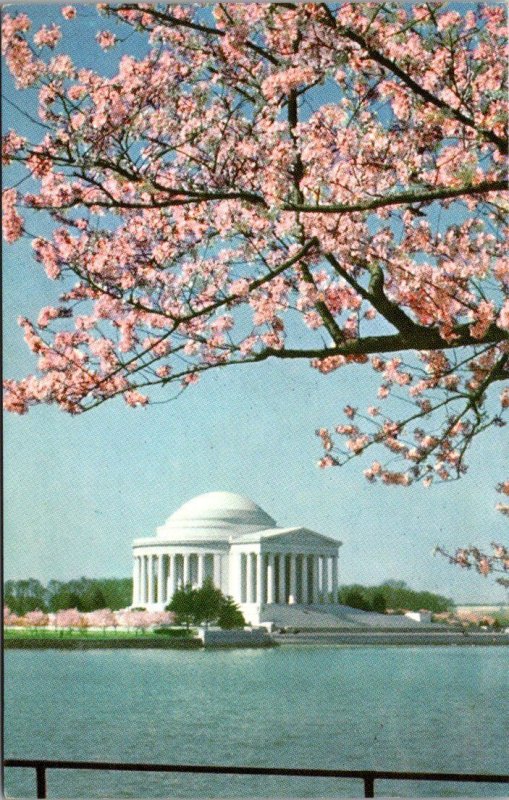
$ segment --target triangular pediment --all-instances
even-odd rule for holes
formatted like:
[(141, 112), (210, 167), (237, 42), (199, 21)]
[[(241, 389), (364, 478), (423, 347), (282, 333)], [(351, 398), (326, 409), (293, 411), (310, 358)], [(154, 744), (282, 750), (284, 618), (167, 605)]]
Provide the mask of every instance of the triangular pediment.
[(261, 539), (263, 543), (268, 545), (272, 543), (280, 545), (287, 545), (292, 549), (310, 548), (314, 550), (321, 547), (339, 547), (342, 542), (325, 536), (305, 527), (300, 528), (284, 529), (279, 531), (261, 532)]
[(305, 527), (294, 527), (292, 528), (280, 528), (268, 529), (244, 536), (236, 537), (231, 540), (231, 545), (259, 542), (264, 552), (269, 552), (278, 548), (282, 548), (289, 552), (316, 552), (320, 550), (328, 550), (340, 547), (342, 543), (338, 540), (325, 536)]

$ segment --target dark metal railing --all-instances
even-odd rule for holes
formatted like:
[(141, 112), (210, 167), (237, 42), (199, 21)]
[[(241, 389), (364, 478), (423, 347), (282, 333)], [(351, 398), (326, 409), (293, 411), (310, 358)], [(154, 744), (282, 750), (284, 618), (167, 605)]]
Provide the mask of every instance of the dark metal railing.
[(362, 780), (364, 784), (364, 798), (373, 798), (375, 781), (381, 780), (486, 783), (502, 783), (509, 784), (509, 775), (493, 774), (412, 772), (377, 770), (346, 770), (262, 767), (224, 766), (206, 765), (126, 763), (110, 762), (28, 759), (5, 759), (4, 767), (33, 768), (36, 772), (36, 795), (39, 800), (47, 798), (46, 770), (54, 769), (148, 772), (247, 775), (350, 779)]

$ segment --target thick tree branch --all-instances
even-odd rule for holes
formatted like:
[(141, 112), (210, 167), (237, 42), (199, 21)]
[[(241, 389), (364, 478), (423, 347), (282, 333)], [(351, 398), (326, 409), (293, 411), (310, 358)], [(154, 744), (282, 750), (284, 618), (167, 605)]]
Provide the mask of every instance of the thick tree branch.
[(280, 358), (297, 359), (301, 358), (322, 359), (337, 356), (350, 356), (400, 352), (411, 350), (439, 350), (452, 349), (468, 346), (478, 346), (486, 344), (498, 344), (509, 340), (509, 335), (492, 324), (483, 338), (478, 340), (472, 336), (469, 331), (470, 325), (461, 325), (454, 329), (455, 340), (444, 339), (436, 329), (417, 326), (413, 333), (407, 334), (400, 333), (392, 335), (369, 336), (355, 339), (350, 339), (337, 346), (329, 348), (287, 349), (280, 350), (270, 349), (266, 352), (271, 356)]
[(364, 200), (357, 203), (305, 205), (285, 204), (282, 209), (310, 213), (331, 213), (342, 214), (363, 211), (368, 211), (394, 205), (410, 204), (466, 196), (473, 196), (498, 191), (503, 191), (509, 188), (508, 179), (492, 181), (485, 181), (475, 184), (470, 184), (459, 187), (442, 187), (425, 190), (414, 190), (401, 192), (369, 200)]
[[(340, 215), (357, 212), (368, 211), (395, 205), (402, 205), (465, 196), (472, 196), (507, 190), (509, 186), (508, 180), (499, 180), (453, 188), (446, 187), (422, 192), (417, 191), (405, 192), (351, 204), (319, 205), (315, 206), (285, 203), (280, 207), (284, 211), (291, 211), (303, 213), (332, 213)], [(112, 200), (108, 201), (96, 199), (88, 201), (83, 198), (56, 206), (45, 205), (46, 210), (55, 210), (74, 207), (79, 204), (88, 207), (139, 209), (154, 208), (163, 208), (223, 200), (240, 200), (267, 208), (271, 207), (262, 196), (249, 191), (217, 191), (209, 192), (196, 190), (176, 189), (168, 192), (168, 199), (161, 200), (153, 198), (146, 202), (136, 201)]]
[[(326, 304), (323, 300), (317, 300), (315, 303), (315, 308), (322, 319), (324, 326), (330, 335), (334, 343), (338, 344), (346, 339), (343, 332), (335, 320), (333, 315)], [(302, 276), (305, 282), (311, 285), (316, 289), (315, 281), (307, 265), (304, 263), (300, 265)]]
[(338, 274), (351, 285), (354, 290), (359, 293), (362, 298), (367, 301), (389, 322), (399, 331), (403, 334), (414, 333), (419, 327), (398, 305), (389, 300), (384, 291), (384, 277), (382, 269), (378, 266), (371, 266), (366, 263), (362, 265), (371, 272), (371, 278), (368, 291), (363, 287), (343, 268), (334, 255), (326, 253), (325, 257)]

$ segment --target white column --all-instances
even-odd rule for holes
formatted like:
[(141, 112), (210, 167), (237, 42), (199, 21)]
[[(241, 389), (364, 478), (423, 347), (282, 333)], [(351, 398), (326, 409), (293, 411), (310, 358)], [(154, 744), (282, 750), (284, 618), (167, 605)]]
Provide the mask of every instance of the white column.
[(157, 561), (157, 602), (162, 605), (163, 601), (163, 559), (161, 554), (159, 554), (155, 557)]
[(286, 604), (286, 576), (285, 563), (286, 561), (285, 554), (281, 553), (279, 555), (279, 604)]
[(263, 557), (261, 553), (257, 553), (256, 556), (256, 595), (255, 602), (261, 606), (264, 602), (264, 582)]
[(239, 583), (239, 594), (240, 602), (245, 603), (247, 600), (247, 555), (241, 552), (238, 557)]
[(329, 604), (329, 557), (326, 555), (322, 555), (322, 585), (323, 599), (325, 604)]
[(186, 587), (191, 582), (190, 567), (190, 553), (183, 553), (183, 586)]
[(135, 556), (133, 559), (133, 582), (132, 603), (133, 607), (137, 605), (139, 601), (139, 559)]
[(242, 602), (242, 573), (243, 563), (242, 554), (239, 552), (236, 557), (234, 562), (235, 572), (235, 582), (234, 586), (236, 593), (236, 599), (240, 602)]
[(143, 605), (146, 601), (146, 558), (143, 554), (140, 558), (140, 590), (139, 603)]
[(230, 552), (229, 561), (229, 593), (237, 603), (242, 602), (241, 589), (241, 552)]
[(319, 556), (315, 554), (312, 556), (313, 564), (313, 604), (317, 604), (319, 601)]
[(296, 556), (293, 552), (290, 556), (290, 581), (289, 600), (289, 604), (296, 604)]
[(172, 554), (171, 560), (172, 562), (172, 579), (171, 583), (172, 587), (172, 597), (177, 590), (178, 586), (178, 579), (177, 558), (177, 554)]
[(174, 569), (174, 556), (169, 554), (167, 556), (168, 561), (166, 583), (166, 603), (170, 602), (173, 594), (172, 578)]
[(198, 586), (201, 587), (204, 581), (205, 563), (205, 553), (200, 552), (198, 555), (198, 569), (197, 578)]
[(302, 559), (302, 598), (301, 602), (306, 605), (309, 603), (308, 580), (308, 556), (303, 554)]
[(273, 552), (268, 554), (267, 575), (267, 603), (272, 605), (275, 601), (275, 571), (274, 556)]
[(144, 571), (144, 557), (140, 556), (138, 559), (138, 591), (137, 604), (139, 605), (143, 600), (143, 595), (145, 590)]
[(213, 554), (213, 582), (216, 587), (219, 588), (221, 587), (221, 558), (220, 554)]
[(147, 555), (147, 562), (148, 593), (147, 602), (152, 604), (154, 601), (154, 578), (153, 559), (152, 555)]
[(165, 553), (161, 554), (162, 564), (162, 601), (165, 605), (169, 602), (168, 593), (168, 573), (169, 569), (168, 560), (168, 555)]
[(250, 556), (251, 582), (252, 589), (251, 602), (256, 603), (262, 602), (259, 587), (259, 583), (261, 575), (260, 570), (261, 569), (260, 562), (260, 556), (255, 553), (251, 553)]
[(338, 556), (332, 556), (332, 592), (333, 598), (332, 602), (337, 605), (338, 599)]
[(326, 602), (326, 559), (322, 554), (320, 557), (320, 586), (321, 602), (324, 603)]
[(245, 603), (253, 603), (254, 581), (254, 554), (248, 552), (245, 556)]

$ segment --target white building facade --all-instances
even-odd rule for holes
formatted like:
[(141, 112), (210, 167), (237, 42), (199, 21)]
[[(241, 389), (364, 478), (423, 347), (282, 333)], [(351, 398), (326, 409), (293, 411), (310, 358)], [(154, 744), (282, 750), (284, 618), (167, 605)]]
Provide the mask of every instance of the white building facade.
[(231, 595), (239, 605), (247, 621), (254, 625), (270, 619), (270, 609), (279, 606), (302, 606), (336, 603), (338, 584), (338, 553), (341, 542), (303, 527), (280, 528), (266, 512), (248, 498), (228, 492), (210, 492), (196, 497), (183, 505), (158, 529), (155, 537), (135, 540), (133, 544), (133, 606), (162, 611), (170, 601), (177, 588), (189, 585), (199, 588), (208, 578), (226, 595)]

